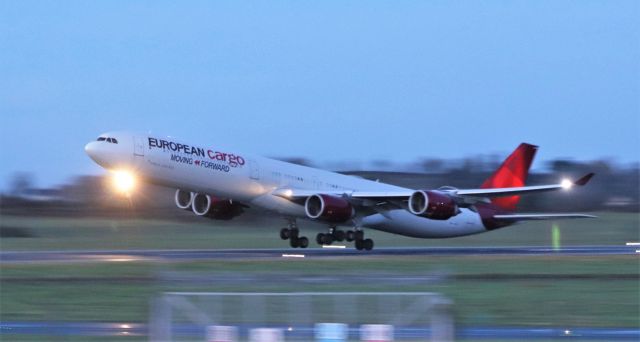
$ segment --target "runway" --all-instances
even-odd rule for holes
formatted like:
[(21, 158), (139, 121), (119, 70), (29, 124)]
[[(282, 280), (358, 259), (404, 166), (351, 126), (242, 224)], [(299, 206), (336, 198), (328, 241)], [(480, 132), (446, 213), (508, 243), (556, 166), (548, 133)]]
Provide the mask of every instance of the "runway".
[[(640, 331), (636, 328), (553, 327), (539, 327), (466, 326), (457, 328), (456, 335), (456, 340), (501, 339), (522, 340), (543, 340), (563, 338), (571, 339), (623, 340), (630, 340), (637, 341), (640, 336)], [(0, 322), (0, 337), (24, 335), (63, 336), (90, 336), (113, 337), (135, 336), (139, 337), (148, 336), (148, 324), (131, 322), (121, 323), (80, 322), (24, 322)], [(398, 340), (422, 340), (428, 338), (432, 332), (426, 327), (397, 326), (394, 330), (394, 337)], [(314, 330), (312, 326), (269, 326), (284, 330), (286, 339), (301, 340), (313, 340)], [(204, 339), (204, 326), (183, 323), (174, 325), (172, 331), (178, 337)], [(358, 327), (350, 327), (348, 333), (354, 340), (358, 338), (359, 332)], [(259, 326), (239, 326), (239, 334), (246, 337), (248, 330)]]
[(520, 256), (524, 255), (533, 256), (591, 256), (614, 255), (640, 255), (639, 246), (570, 246), (558, 248), (542, 247), (443, 247), (377, 248), (371, 251), (358, 251), (352, 248), (340, 248), (340, 246), (330, 246), (333, 248), (285, 249), (222, 249), (200, 250), (86, 250), (64, 251), (34, 251), (0, 252), (0, 263), (29, 263), (64, 262), (115, 262), (138, 261), (187, 261), (230, 260), (237, 259), (246, 260), (294, 258), (319, 258), (348, 257), (361, 258), (391, 256), (466, 256), (489, 255)]

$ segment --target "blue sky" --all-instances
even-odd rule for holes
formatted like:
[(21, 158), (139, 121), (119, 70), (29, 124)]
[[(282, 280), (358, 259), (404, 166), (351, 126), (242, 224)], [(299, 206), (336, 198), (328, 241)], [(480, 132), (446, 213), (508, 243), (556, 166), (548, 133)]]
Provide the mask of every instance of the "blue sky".
[(115, 129), (150, 130), (270, 156), (302, 156), (318, 161), (387, 159), (402, 163), (426, 156), (451, 158), (490, 153), (507, 153), (523, 140), (540, 145), (540, 160), (564, 157), (579, 159), (611, 158), (624, 163), (640, 160), (640, 1), (277, 1), (21, 1), (0, 2), (0, 140), (1, 148), (0, 188), (14, 171), (34, 172), (40, 185), (56, 184), (78, 174), (100, 172), (83, 153), (84, 144), (102, 132)]

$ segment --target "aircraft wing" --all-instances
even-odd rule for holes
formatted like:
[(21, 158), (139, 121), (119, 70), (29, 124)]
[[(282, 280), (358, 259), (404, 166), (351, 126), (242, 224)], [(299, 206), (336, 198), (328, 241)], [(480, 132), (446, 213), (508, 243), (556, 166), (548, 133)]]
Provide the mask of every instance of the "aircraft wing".
[(497, 197), (517, 195), (540, 192), (552, 191), (570, 188), (574, 186), (583, 186), (587, 184), (590, 179), (594, 176), (594, 173), (590, 173), (574, 181), (566, 180), (561, 183), (557, 184), (534, 186), (515, 187), (505, 188), (493, 188), (471, 189), (463, 189), (455, 190), (454, 193), (459, 196), (484, 197)]
[(279, 188), (272, 191), (272, 195), (288, 199), (294, 200), (299, 199), (306, 198), (315, 194), (324, 194), (338, 196), (342, 196), (349, 193), (348, 191), (320, 190), (312, 190), (289, 188)]
[[(566, 180), (558, 184), (519, 187), (499, 188), (465, 189), (453, 189), (441, 190), (464, 203), (472, 203), (485, 198), (509, 196), (566, 189), (576, 186), (584, 186), (593, 177), (594, 173), (590, 173), (574, 181)], [(282, 188), (272, 191), (273, 195), (293, 200), (299, 200), (319, 193), (324, 194), (365, 200), (366, 199), (377, 201), (398, 201), (407, 200), (415, 192), (411, 189), (395, 191), (360, 191), (338, 190), (307, 190), (287, 188)]]

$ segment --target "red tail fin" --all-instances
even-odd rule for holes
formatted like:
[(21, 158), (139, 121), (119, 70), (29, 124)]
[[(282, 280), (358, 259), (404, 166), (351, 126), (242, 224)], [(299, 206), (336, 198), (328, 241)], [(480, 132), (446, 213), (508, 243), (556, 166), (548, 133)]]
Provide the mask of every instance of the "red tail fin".
[[(481, 188), (494, 188), (517, 187), (524, 186), (528, 175), (528, 171), (531, 165), (538, 147), (525, 143), (521, 143), (518, 147), (502, 164), (481, 186)], [(507, 197), (492, 198), (492, 203), (503, 209), (514, 211), (520, 198), (519, 196), (509, 196)]]

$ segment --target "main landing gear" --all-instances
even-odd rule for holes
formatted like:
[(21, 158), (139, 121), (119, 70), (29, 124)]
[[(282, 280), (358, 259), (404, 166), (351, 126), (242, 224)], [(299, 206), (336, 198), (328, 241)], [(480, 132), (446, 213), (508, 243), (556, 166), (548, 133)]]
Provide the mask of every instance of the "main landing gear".
[(309, 244), (308, 238), (303, 236), (299, 236), (299, 230), (295, 222), (290, 220), (288, 228), (282, 228), (280, 232), (280, 237), (283, 241), (289, 239), (291, 248), (307, 248)]
[(372, 239), (365, 239), (363, 230), (350, 230), (345, 232), (334, 227), (330, 227), (329, 233), (321, 233), (317, 234), (316, 238), (316, 242), (320, 245), (331, 245), (335, 241), (340, 242), (345, 241), (350, 242), (355, 241), (355, 248), (358, 250), (366, 250), (368, 251), (373, 249), (374, 243)]
[[(330, 245), (334, 242), (343, 242), (341, 241), (354, 242), (356, 250), (365, 250), (369, 251), (373, 249), (374, 243), (372, 239), (364, 239), (364, 232), (359, 229), (345, 231), (338, 229), (335, 227), (330, 227), (329, 232), (317, 234), (316, 241), (318, 245)], [(283, 240), (289, 240), (291, 248), (307, 248), (309, 244), (309, 241), (307, 237), (299, 235), (299, 230), (295, 220), (289, 220), (288, 227), (282, 228), (280, 231), (280, 238)]]

